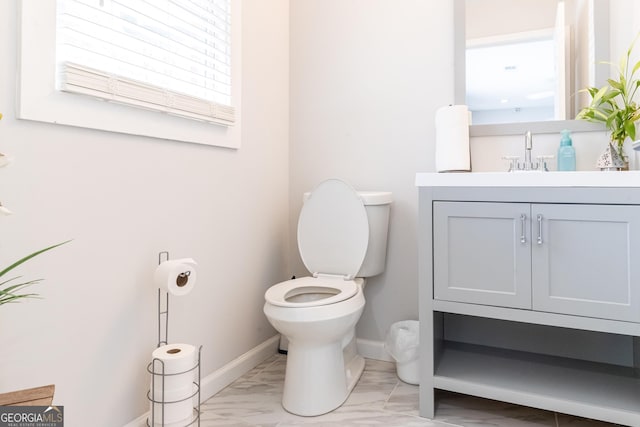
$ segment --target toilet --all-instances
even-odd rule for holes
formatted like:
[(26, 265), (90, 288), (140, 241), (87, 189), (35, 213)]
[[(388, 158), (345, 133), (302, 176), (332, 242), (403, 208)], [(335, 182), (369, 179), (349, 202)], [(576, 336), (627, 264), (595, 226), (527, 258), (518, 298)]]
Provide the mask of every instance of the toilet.
[(363, 292), (366, 278), (380, 274), (385, 267), (389, 213), (392, 196), (390, 192), (359, 192), (343, 181), (331, 178), (318, 185), (311, 193), (305, 194), (305, 200), (299, 216), (297, 236), (300, 255), (311, 276), (294, 279), (273, 285), (265, 293), (264, 313), (275, 329), (288, 339), (288, 351), (282, 405), (289, 412), (303, 416), (316, 416), (332, 411), (344, 403), (364, 370), (364, 358), (356, 352), (355, 327), (366, 304)]

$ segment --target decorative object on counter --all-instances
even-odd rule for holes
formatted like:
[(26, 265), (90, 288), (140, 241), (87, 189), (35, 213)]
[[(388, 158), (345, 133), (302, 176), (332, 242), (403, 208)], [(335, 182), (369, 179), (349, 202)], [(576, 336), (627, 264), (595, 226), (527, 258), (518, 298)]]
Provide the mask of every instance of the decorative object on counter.
[(612, 143), (609, 143), (607, 147), (603, 153), (599, 157), (597, 162), (597, 166), (600, 170), (605, 171), (618, 171), (624, 169), (625, 163), (618, 153), (617, 149), (613, 145)]
[(570, 130), (566, 130), (561, 131), (561, 137), (560, 146), (558, 150), (557, 165), (557, 171), (576, 171), (576, 158), (575, 149), (572, 145), (572, 140), (570, 134)]
[(437, 109), (435, 117), (436, 140), (435, 151), (435, 160), (437, 172), (471, 172), (471, 166), (469, 138), (470, 113), (466, 105), (450, 105)]
[[(640, 83), (640, 79), (636, 75), (640, 70), (640, 60), (634, 64), (630, 63), (632, 52), (635, 44), (640, 36), (640, 32), (631, 44), (626, 53), (621, 59), (617, 67), (618, 79), (608, 78), (608, 84), (601, 88), (589, 87), (583, 90), (590, 93), (592, 100), (590, 105), (581, 110), (575, 118), (595, 122), (602, 122), (610, 132), (611, 143), (617, 152), (619, 158), (626, 163), (628, 158), (623, 149), (624, 142), (628, 138), (632, 141), (636, 139), (636, 123), (640, 118), (640, 107), (635, 100)], [(609, 146), (602, 155), (600, 159), (608, 157)], [(609, 62), (604, 62), (611, 65), (616, 65)], [(600, 160), (598, 160), (598, 167), (600, 167)]]

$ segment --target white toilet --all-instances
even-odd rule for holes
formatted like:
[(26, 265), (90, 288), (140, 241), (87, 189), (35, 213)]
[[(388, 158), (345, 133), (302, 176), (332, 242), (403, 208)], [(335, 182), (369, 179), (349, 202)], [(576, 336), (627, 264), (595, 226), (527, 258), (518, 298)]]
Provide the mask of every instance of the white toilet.
[(265, 294), (264, 313), (272, 325), (289, 340), (282, 406), (289, 412), (304, 416), (320, 415), (334, 410), (345, 401), (358, 380), (364, 368), (364, 359), (356, 353), (355, 326), (363, 311), (365, 300), (363, 293), (365, 278), (381, 274), (385, 265), (391, 192), (358, 192), (341, 180), (331, 179), (321, 183), (307, 196), (299, 217), (297, 236), (301, 258), (312, 276), (295, 279), (272, 285)]

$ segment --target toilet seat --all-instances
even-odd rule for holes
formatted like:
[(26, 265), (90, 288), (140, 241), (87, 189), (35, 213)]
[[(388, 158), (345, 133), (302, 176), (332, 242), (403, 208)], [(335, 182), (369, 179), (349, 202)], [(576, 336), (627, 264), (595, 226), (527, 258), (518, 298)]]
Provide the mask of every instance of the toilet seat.
[(356, 295), (359, 289), (358, 283), (353, 280), (345, 280), (340, 277), (321, 277), (305, 277), (282, 282), (272, 286), (265, 292), (265, 300), (270, 304), (277, 306), (294, 308), (313, 307), (333, 304), (347, 300)]
[(298, 223), (297, 235), (299, 251), (303, 262), (309, 271), (316, 277), (320, 275), (330, 275), (341, 276), (349, 280), (355, 277), (363, 263), (366, 255), (369, 239), (369, 221), (363, 201), (355, 190), (345, 182), (337, 179), (330, 179), (321, 183), (310, 193), (301, 210)]

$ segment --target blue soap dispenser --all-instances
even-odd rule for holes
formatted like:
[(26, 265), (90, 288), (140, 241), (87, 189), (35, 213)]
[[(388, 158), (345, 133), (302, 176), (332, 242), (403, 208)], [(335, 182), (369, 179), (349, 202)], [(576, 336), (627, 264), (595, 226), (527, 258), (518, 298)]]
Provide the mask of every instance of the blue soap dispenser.
[(557, 171), (576, 171), (576, 162), (575, 149), (572, 145), (572, 142), (569, 130), (562, 130), (561, 133), (561, 139), (560, 146), (558, 150), (557, 163)]

